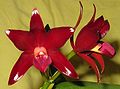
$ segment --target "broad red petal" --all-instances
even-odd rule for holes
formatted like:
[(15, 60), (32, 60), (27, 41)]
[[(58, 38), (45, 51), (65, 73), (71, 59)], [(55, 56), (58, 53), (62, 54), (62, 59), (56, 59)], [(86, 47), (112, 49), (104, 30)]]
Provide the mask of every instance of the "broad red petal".
[[(104, 17), (102, 16), (96, 19), (96, 20), (91, 26), (95, 27), (94, 30), (99, 30), (100, 30), (101, 26), (105, 25), (104, 24)], [(97, 29), (95, 29), (95, 28), (96, 28)]]
[(41, 18), (37, 9), (35, 8), (34, 10), (33, 8), (32, 15), (30, 23), (30, 31), (34, 31), (32, 32), (39, 31), (44, 31), (44, 26)]
[(31, 54), (27, 53), (23, 52), (25, 53), (22, 53), (20, 57), (14, 66), (12, 70), (9, 78), (8, 85), (11, 85), (15, 83), (22, 78), (25, 73), (32, 65), (33, 56)]
[(96, 74), (97, 78), (98, 83), (100, 80), (100, 75), (99, 70), (96, 64), (93, 59), (85, 54), (77, 53), (78, 55), (79, 56), (85, 60), (92, 68)]
[(99, 39), (98, 33), (97, 35), (96, 32), (94, 30), (90, 30), (90, 28), (86, 27), (84, 27), (79, 33), (76, 39), (75, 46), (76, 46), (76, 50), (79, 52), (87, 51), (91, 49), (92, 48), (97, 45), (97, 42)]
[(30, 32), (18, 30), (6, 30), (6, 33), (9, 38), (19, 50), (23, 50), (21, 51), (27, 50), (33, 47), (33, 44), (34, 40), (32, 34)]
[(105, 72), (104, 71), (105, 66), (104, 61), (102, 57), (103, 56), (97, 53), (94, 53), (94, 52), (90, 54), (97, 60), (101, 67), (101, 73)]
[(42, 72), (46, 72), (46, 71), (48, 67), (52, 62), (51, 58), (49, 56), (45, 55), (41, 57), (38, 57), (34, 58), (33, 63), (33, 64), (36, 68)]
[(53, 66), (58, 69), (61, 73), (69, 77), (76, 79), (78, 79), (78, 77), (77, 73), (76, 73), (74, 68), (71, 63), (67, 60), (65, 56), (63, 55), (58, 51), (53, 51), (55, 52), (50, 52), (50, 54), (49, 54), (52, 60)]
[(54, 28), (49, 31), (48, 34), (49, 35), (48, 38), (50, 39), (48, 43), (52, 43), (50, 44), (55, 48), (59, 48), (63, 46), (66, 42), (72, 35), (74, 33), (74, 29), (70, 27), (57, 27), (59, 28)]
[(92, 24), (89, 26), (93, 29), (90, 30), (95, 30), (96, 34), (97, 32), (101, 38), (103, 38), (109, 30), (110, 28), (110, 26), (108, 20), (104, 20), (103, 16), (100, 17)]

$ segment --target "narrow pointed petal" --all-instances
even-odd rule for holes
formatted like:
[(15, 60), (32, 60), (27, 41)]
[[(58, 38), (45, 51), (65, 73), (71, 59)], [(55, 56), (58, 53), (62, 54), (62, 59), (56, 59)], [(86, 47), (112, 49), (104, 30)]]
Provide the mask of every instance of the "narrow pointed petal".
[(73, 38), (74, 40), (74, 36), (73, 34), (70, 38), (70, 43), (74, 51), (75, 49), (76, 51), (76, 47), (74, 43), (74, 42)]
[(80, 5), (80, 12), (76, 25), (73, 27), (76, 31), (76, 29), (80, 23), (80, 22), (82, 18), (83, 12), (83, 7), (81, 1), (79, 1)]
[(96, 7), (93, 3), (94, 8), (94, 12), (92, 17), (90, 21), (87, 23), (89, 24), (93, 23), (95, 20), (96, 11)]
[(45, 55), (46, 56), (40, 57), (38, 57), (33, 60), (33, 64), (36, 68), (42, 72), (46, 72), (46, 71), (48, 67), (52, 62), (51, 58), (50, 57)]
[(41, 18), (37, 9), (35, 8), (34, 10), (33, 8), (32, 15), (30, 23), (30, 31), (34, 31), (32, 32), (39, 31), (44, 31), (44, 26)]
[(52, 60), (53, 66), (58, 69), (61, 73), (69, 77), (76, 79), (78, 79), (78, 77), (77, 73), (76, 73), (74, 68), (71, 63), (67, 60), (65, 56), (60, 53), (59, 51), (55, 51), (53, 54), (52, 52), (49, 54)]
[(33, 56), (31, 54), (27, 53), (23, 52), (25, 53), (22, 53), (20, 57), (14, 66), (12, 70), (9, 78), (8, 85), (11, 85), (15, 83), (19, 80), (21, 79), (28, 69), (32, 66), (32, 62)]
[(104, 61), (102, 57), (103, 56), (97, 53), (91, 53), (92, 56), (97, 60), (101, 67), (101, 73), (105, 72), (104, 71), (105, 66)]
[(97, 78), (98, 83), (100, 80), (100, 75), (99, 70), (96, 64), (92, 58), (84, 54), (78, 53), (77, 52), (78, 56), (79, 56), (85, 60), (92, 68), (96, 74)]
[(104, 23), (104, 24), (99, 33), (100, 33), (102, 39), (104, 37), (109, 30), (110, 29), (110, 25), (108, 21), (106, 20)]
[(6, 30), (6, 33), (9, 38), (14, 44), (18, 49), (23, 51), (29, 49), (33, 47), (33, 45), (32, 45), (34, 41), (32, 34), (26, 31), (16, 30)]
[(49, 34), (48, 33), (49, 36), (47, 37), (51, 39), (49, 40), (52, 45), (50, 45), (54, 47), (55, 49), (55, 47), (58, 48), (62, 47), (66, 42), (72, 35), (74, 33), (74, 29), (70, 27), (57, 27), (59, 28), (54, 28), (48, 32)]
[(97, 43), (99, 44), (92, 49), (90, 50), (92, 51), (100, 53), (110, 57), (113, 57), (115, 54), (115, 50), (109, 43), (105, 42), (101, 43)]

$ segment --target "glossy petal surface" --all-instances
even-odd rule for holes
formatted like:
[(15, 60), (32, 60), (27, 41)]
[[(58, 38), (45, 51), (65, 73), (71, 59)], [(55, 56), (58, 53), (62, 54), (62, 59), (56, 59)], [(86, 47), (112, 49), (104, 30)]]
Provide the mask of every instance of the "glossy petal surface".
[(23, 50), (22, 51), (30, 49), (33, 47), (34, 39), (33, 35), (30, 33), (26, 31), (16, 30), (6, 30), (6, 33), (9, 38), (19, 50)]
[(12, 70), (10, 75), (8, 84), (11, 85), (13, 84), (22, 78), (22, 77), (25, 73), (32, 65), (32, 61), (33, 57), (30, 53), (25, 52), (23, 53), (22, 53), (20, 57), (14, 66)]
[(91, 30), (87, 27), (86, 27), (82, 29), (78, 35), (76, 39), (75, 46), (76, 46), (76, 50), (80, 52), (87, 51), (91, 49), (92, 48), (97, 45), (97, 42), (99, 39), (98, 33), (97, 35), (96, 32), (93, 30)]
[[(74, 68), (71, 63), (67, 60), (65, 56), (60, 53), (59, 51), (56, 51), (49, 54), (50, 55), (52, 60), (53, 60), (52, 63), (53, 61), (53, 66), (56, 68), (62, 73), (67, 76), (75, 79), (78, 79), (78, 76), (75, 71)], [(55, 54), (55, 55), (54, 56), (54, 54)]]
[(34, 10), (33, 8), (32, 15), (30, 23), (30, 31), (35, 32), (40, 31), (44, 31), (44, 26), (41, 18), (37, 9), (35, 8)]
[(71, 27), (57, 27), (59, 28), (54, 28), (52, 29), (48, 32), (49, 36), (49, 37), (51, 40), (50, 41), (53, 46), (54, 47), (58, 48), (62, 47), (67, 40), (71, 37), (74, 32), (74, 29)]

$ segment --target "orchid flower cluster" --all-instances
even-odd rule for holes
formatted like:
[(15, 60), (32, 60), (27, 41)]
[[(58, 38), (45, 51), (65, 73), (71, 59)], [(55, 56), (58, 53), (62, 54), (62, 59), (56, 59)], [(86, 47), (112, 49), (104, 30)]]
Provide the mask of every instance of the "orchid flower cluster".
[[(106, 34), (109, 31), (110, 27), (108, 20), (104, 20), (104, 17), (102, 16), (96, 19), (95, 20), (96, 8), (94, 4), (93, 3), (94, 8), (94, 12), (92, 17), (90, 21), (82, 28), (76, 38), (75, 43), (73, 37), (76, 30), (82, 18), (83, 12), (83, 7), (81, 1), (80, 3), (80, 14), (77, 21), (76, 25), (73, 27), (69, 26), (59, 27), (50, 28), (48, 24), (44, 27), (44, 25), (40, 15), (37, 9), (33, 9), (31, 18), (30, 23), (30, 31), (20, 30), (16, 30), (12, 29), (6, 30), (6, 33), (9, 39), (14, 43), (15, 47), (22, 51), (22, 53), (12, 70), (9, 79), (8, 84), (11, 85), (15, 83), (23, 77), (23, 76), (32, 65), (40, 71), (40, 72), (45, 73), (51, 64), (53, 66), (60, 72), (64, 75), (70, 77), (70, 78), (79, 79), (79, 77), (74, 68), (72, 64), (68, 61), (67, 57), (62, 54), (59, 50), (70, 38), (70, 42), (73, 49), (76, 54), (83, 59), (89, 64), (96, 74), (98, 83), (100, 81), (100, 77), (101, 73), (103, 73), (105, 67), (104, 62), (102, 55), (106, 55), (107, 56), (112, 57), (116, 54), (114, 49), (109, 43), (101, 41), (101, 40)], [(100, 65), (100, 70), (94, 60), (95, 58)]]

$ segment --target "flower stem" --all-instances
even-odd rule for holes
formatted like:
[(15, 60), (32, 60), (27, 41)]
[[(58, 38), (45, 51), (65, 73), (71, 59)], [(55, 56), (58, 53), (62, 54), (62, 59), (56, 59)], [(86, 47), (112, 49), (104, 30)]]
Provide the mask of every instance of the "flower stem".
[[(56, 71), (52, 77), (51, 76), (50, 80), (47, 80), (40, 89), (52, 89), (52, 88), (54, 84), (55, 83), (53, 83), (56, 78), (60, 75), (60, 72), (58, 71)], [(67, 58), (68, 60), (72, 58), (75, 54), (76, 53), (72, 50), (69, 54), (68, 52)]]

